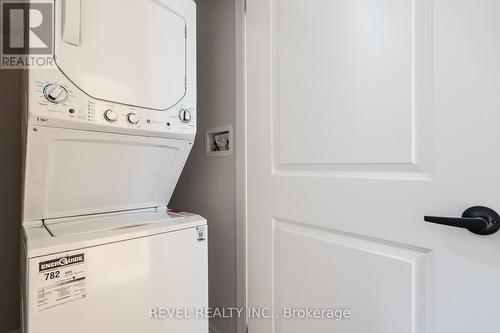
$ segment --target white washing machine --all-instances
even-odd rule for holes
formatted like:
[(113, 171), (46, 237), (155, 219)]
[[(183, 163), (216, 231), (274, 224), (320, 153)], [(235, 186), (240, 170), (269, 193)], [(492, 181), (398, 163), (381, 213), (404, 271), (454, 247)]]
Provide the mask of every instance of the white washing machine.
[[(203, 318), (191, 318), (193, 309), (208, 307), (207, 246), (207, 221), (198, 215), (169, 212), (167, 206), (192, 146), (196, 131), (196, 67), (195, 3), (191, 0), (54, 0), (54, 67), (46, 70), (34, 69), (25, 73), (24, 126), (25, 158), (24, 164), (22, 293), (23, 313), (23, 333), (153, 332), (208, 332), (208, 321)], [(169, 314), (176, 308), (177, 319)]]

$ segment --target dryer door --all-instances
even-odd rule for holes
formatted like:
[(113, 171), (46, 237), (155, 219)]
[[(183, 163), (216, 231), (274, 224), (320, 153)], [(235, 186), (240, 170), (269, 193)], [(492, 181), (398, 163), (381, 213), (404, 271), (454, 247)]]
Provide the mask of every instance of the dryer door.
[(55, 48), (54, 53), (56, 64), (65, 75), (84, 92), (94, 98), (119, 103), (153, 109), (164, 110), (174, 105), (182, 99), (186, 91), (186, 52), (187, 24), (194, 24), (195, 11), (194, 2), (185, 0), (60, 0), (56, 2), (55, 28)]

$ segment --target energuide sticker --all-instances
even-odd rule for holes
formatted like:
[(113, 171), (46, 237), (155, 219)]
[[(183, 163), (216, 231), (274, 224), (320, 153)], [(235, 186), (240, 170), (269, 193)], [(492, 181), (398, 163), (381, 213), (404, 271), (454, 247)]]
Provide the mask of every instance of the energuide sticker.
[(49, 259), (45, 257), (38, 264), (38, 283), (36, 287), (37, 293), (37, 311), (40, 312), (74, 302), (83, 300), (87, 298), (86, 285), (86, 271), (85, 253), (77, 253), (75, 254), (60, 256)]

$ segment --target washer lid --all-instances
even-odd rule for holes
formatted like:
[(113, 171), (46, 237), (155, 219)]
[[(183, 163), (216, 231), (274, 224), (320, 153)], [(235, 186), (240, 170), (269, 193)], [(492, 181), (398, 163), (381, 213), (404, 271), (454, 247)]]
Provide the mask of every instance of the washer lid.
[(148, 211), (141, 210), (134, 212), (126, 212), (100, 215), (47, 220), (44, 225), (53, 237), (57, 237), (77, 235), (115, 230), (125, 230), (134, 229), (160, 223), (164, 223), (168, 222), (172, 227), (182, 222), (185, 216), (183, 215), (152, 209)]
[[(92, 216), (54, 220), (45, 220), (45, 227), (39, 221), (24, 225), (24, 231), (28, 258), (38, 257), (50, 254), (61, 253), (76, 250), (139, 238), (191, 229), (193, 234), (193, 241), (199, 246), (206, 246), (205, 242), (198, 241), (199, 234), (197, 228), (201, 227), (206, 232), (207, 221), (200, 216), (186, 213), (182, 213), (180, 218), (164, 211), (152, 212), (140, 212), (116, 213), (105, 216)], [(53, 236), (49, 233), (48, 229), (57, 236)], [(126, 225), (131, 227), (120, 228)], [(99, 223), (103, 224), (102, 228)]]
[(182, 99), (186, 92), (186, 57), (187, 19), (174, 9), (179, 5), (179, 0), (63, 0), (56, 1), (55, 30), (55, 49), (54, 54), (56, 63), (62, 72), (84, 92), (94, 98), (124, 104), (153, 109), (163, 110), (173, 106)]

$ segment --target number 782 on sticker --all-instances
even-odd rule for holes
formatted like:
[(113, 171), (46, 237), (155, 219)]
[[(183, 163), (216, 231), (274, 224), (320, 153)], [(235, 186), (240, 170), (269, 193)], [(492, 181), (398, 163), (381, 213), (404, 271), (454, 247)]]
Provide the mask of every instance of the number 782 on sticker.
[(51, 271), (53, 272), (46, 273), (44, 274), (46, 282), (48, 280), (50, 280), (55, 279), (59, 277), (60, 275), (60, 271)]

